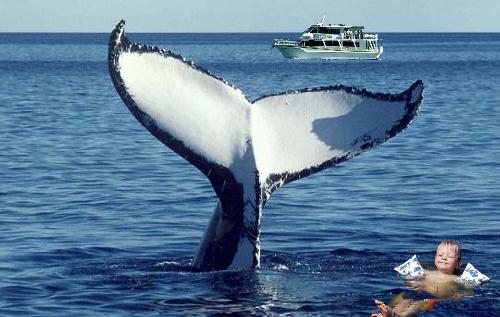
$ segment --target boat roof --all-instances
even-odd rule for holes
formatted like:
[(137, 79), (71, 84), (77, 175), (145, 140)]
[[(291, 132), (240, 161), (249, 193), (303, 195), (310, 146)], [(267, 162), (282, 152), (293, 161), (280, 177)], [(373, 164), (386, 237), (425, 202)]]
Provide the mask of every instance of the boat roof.
[(323, 24), (324, 25), (317, 23), (319, 24), (314, 24), (310, 27), (316, 27), (335, 28), (339, 28), (350, 29), (359, 30), (364, 29), (364, 26), (354, 26), (342, 24), (327, 24), (329, 25)]

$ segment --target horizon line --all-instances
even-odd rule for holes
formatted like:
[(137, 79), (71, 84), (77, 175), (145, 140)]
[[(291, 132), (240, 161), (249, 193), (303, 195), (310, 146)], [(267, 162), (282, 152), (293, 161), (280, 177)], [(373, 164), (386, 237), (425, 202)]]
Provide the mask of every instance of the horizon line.
[[(128, 31), (127, 34), (264, 34), (287, 33), (303, 33), (303, 31), (231, 31), (193, 31), (171, 32), (167, 32), (157, 31), (153, 32), (147, 31), (141, 31), (137, 32), (133, 31)], [(43, 31), (0, 31), (0, 34), (110, 34), (112, 30), (110, 31)], [(434, 34), (450, 33), (454, 34), (461, 33), (475, 34), (480, 33), (500, 33), (500, 29), (499, 31), (380, 31), (376, 32), (372, 31), (368, 31), (367, 33), (390, 33), (399, 34), (403, 33), (414, 34), (429, 34), (436, 33)]]

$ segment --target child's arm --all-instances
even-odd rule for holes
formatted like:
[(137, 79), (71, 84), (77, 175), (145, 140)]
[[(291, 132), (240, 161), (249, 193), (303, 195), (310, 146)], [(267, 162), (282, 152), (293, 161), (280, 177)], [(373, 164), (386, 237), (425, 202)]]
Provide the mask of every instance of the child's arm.
[(424, 280), (405, 280), (405, 285), (411, 288), (416, 289), (421, 289), (424, 285), (425, 284)]

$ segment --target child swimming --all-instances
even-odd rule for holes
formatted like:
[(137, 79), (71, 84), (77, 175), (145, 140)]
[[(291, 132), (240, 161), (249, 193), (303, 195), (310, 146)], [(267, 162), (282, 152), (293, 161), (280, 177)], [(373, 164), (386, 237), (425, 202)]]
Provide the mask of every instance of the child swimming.
[(394, 297), (388, 306), (383, 301), (375, 300), (375, 304), (380, 312), (376, 314), (372, 314), (371, 317), (388, 317), (411, 316), (417, 316), (419, 312), (430, 311), (439, 300), (460, 299), (465, 295), (464, 288), (458, 283), (456, 279), (458, 271), (457, 271), (461, 264), (461, 249), (459, 244), (451, 240), (447, 240), (440, 243), (437, 248), (434, 263), (438, 271), (432, 271), (426, 270), (422, 279), (414, 281), (405, 281), (406, 285), (414, 289), (424, 291), (434, 296), (436, 298), (423, 300), (414, 300), (410, 298), (406, 298), (401, 294)]

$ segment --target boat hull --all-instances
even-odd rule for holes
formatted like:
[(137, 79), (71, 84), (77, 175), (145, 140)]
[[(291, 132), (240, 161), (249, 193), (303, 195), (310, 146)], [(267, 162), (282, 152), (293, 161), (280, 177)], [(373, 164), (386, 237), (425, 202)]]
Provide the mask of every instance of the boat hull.
[(383, 51), (383, 47), (381, 46), (376, 50), (342, 50), (336, 49), (314, 48), (309, 47), (287, 46), (274, 46), (278, 48), (284, 57), (292, 59), (311, 59), (315, 58), (320, 59), (336, 59), (375, 60), (379, 58)]

